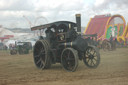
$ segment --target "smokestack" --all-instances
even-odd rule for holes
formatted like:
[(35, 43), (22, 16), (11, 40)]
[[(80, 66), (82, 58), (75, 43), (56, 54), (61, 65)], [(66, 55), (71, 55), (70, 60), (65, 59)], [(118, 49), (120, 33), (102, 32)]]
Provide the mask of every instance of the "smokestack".
[(77, 32), (80, 32), (81, 34), (81, 14), (76, 14), (76, 20), (77, 28)]

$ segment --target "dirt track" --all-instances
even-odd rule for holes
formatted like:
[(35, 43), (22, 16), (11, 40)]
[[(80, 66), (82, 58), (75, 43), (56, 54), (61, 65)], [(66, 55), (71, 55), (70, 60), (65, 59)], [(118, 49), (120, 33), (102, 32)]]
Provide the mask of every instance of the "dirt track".
[(0, 85), (128, 85), (128, 48), (119, 48), (115, 51), (112, 51), (104, 52), (101, 50), (100, 49), (101, 57), (101, 62), (97, 69), (90, 69), (86, 67), (83, 63), (84, 62), (79, 62), (79, 66), (76, 71), (77, 72), (66, 72), (62, 67), (60, 64), (57, 64), (53, 65), (51, 69), (43, 70), (37, 69), (34, 64), (32, 54), (26, 55), (11, 55), (0, 52)]

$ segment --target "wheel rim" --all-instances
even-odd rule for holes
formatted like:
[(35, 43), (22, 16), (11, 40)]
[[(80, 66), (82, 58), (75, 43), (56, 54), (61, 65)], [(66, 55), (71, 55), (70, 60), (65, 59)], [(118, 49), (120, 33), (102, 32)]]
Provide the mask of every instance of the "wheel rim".
[(47, 69), (51, 67), (52, 61), (50, 55), (48, 54), (50, 47), (50, 45), (48, 41), (47, 40), (43, 40), (43, 42), (44, 42), (47, 53), (47, 57), (46, 55), (47, 59), (46, 60), (45, 67), (43, 67)]
[(84, 55), (84, 56), (83, 60), (86, 65), (91, 68), (95, 68), (99, 65), (100, 61), (100, 55), (96, 48), (94, 47), (88, 47)]
[(39, 41), (37, 41), (34, 48), (34, 60), (35, 64), (38, 68), (42, 68), (43, 69), (45, 67), (46, 59), (47, 54), (45, 44), (43, 42)]
[(65, 51), (62, 52), (61, 58), (61, 62), (63, 66), (64, 69), (68, 71), (74, 72), (76, 69), (78, 65), (78, 56), (76, 51), (75, 53), (75, 50), (71, 48), (67, 48), (63, 50)]

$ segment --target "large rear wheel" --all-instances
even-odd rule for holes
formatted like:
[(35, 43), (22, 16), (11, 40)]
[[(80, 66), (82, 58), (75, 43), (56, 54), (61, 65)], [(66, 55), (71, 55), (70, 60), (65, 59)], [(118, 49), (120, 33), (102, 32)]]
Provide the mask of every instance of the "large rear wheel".
[(49, 68), (51, 65), (49, 53), (49, 45), (48, 47), (47, 42), (44, 41), (46, 40), (39, 40), (35, 43), (33, 55), (34, 57), (34, 62), (37, 68), (44, 69), (45, 68)]

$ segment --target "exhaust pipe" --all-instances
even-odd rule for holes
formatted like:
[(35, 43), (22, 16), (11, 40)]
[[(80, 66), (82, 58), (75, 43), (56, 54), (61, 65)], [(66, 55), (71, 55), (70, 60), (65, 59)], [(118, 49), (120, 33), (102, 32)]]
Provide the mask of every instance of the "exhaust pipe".
[(81, 14), (76, 14), (76, 20), (77, 28), (77, 32), (81, 34)]

